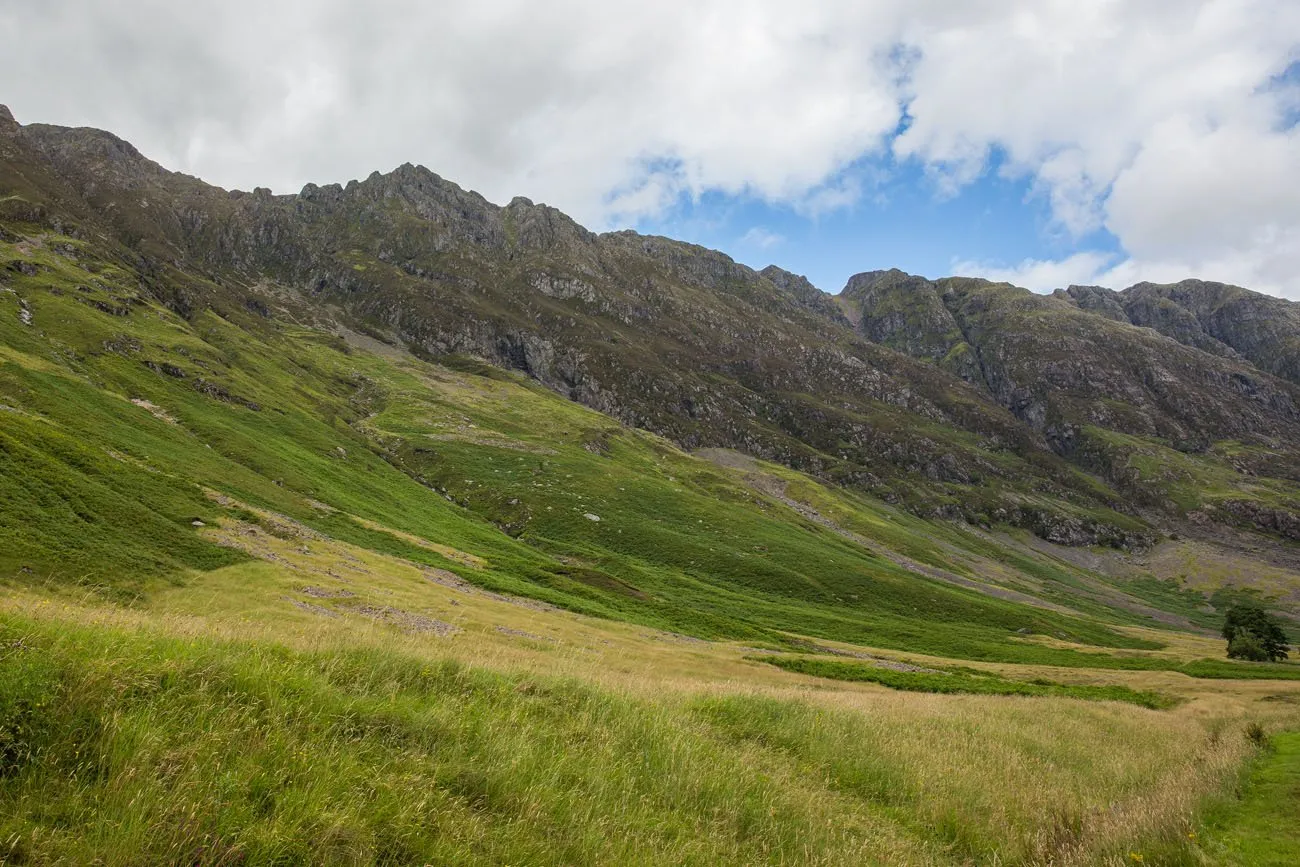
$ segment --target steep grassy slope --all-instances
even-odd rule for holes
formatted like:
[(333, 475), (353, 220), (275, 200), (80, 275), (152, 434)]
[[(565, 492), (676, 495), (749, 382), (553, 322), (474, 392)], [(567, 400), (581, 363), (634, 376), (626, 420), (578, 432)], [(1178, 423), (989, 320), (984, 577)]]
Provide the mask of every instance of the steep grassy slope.
[[(14, 264), (0, 325), (6, 355), (0, 368), (0, 401), (4, 402), (5, 567), (18, 580), (75, 582), (121, 596), (237, 561), (241, 553), (211, 545), (192, 524), (242, 515), (240, 503), (281, 514), (329, 536), (411, 558), (490, 588), (522, 593), (576, 610), (702, 635), (782, 642), (783, 632), (1001, 659), (1027, 652), (1020, 633), (1035, 633), (1109, 646), (1144, 646), (1092, 619), (1007, 601), (908, 568), (912, 556), (955, 574), (971, 575), (975, 541), (868, 501), (848, 499), (802, 477), (759, 474), (769, 487), (754, 487), (743, 474), (685, 454), (664, 441), (622, 426), (513, 375), (471, 364), (459, 370), (424, 362), (354, 334), (353, 345), (319, 330), (277, 324), (246, 313), (224, 318), (208, 311), (187, 322), (123, 285), (122, 271), (85, 245), (38, 233), (0, 250)], [(815, 507), (790, 508), (788, 487), (793, 481), (852, 529), (809, 519)], [(1137, 622), (1080, 598), (1075, 606), (1111, 622)], [(950, 536), (950, 555), (937, 549), (929, 536)], [(1068, 604), (1068, 586), (1052, 586)]]

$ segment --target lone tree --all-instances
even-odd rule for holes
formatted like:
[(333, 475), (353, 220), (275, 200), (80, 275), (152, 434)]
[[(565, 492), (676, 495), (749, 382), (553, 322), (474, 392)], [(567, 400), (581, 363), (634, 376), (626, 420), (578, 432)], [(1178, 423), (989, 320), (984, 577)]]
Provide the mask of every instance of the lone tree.
[(1279, 620), (1258, 605), (1248, 602), (1241, 602), (1234, 605), (1227, 611), (1222, 633), (1227, 642), (1227, 657), (1257, 661), (1275, 661), (1287, 658), (1290, 647)]

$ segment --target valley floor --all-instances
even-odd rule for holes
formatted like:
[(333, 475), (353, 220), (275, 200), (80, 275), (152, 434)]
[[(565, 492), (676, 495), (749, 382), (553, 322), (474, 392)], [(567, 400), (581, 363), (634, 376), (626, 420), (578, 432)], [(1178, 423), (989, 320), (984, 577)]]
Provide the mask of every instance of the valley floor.
[[(1245, 801), (1233, 801), (1242, 768), (1258, 752), (1245, 730), (1254, 721), (1271, 732), (1300, 726), (1300, 681), (1196, 679), (1173, 671), (1116, 671), (966, 662), (1017, 680), (1120, 684), (1176, 698), (1170, 710), (1069, 698), (922, 694), (789, 673), (755, 660), (755, 649), (591, 618), (431, 578), (402, 560), (331, 541), (271, 538), (261, 560), (216, 570), (136, 607), (108, 605), (63, 591), (8, 593), (0, 614), (0, 817), (2, 863), (672, 864), (1256, 864), (1247, 855), (1290, 844), (1258, 838), (1280, 814), (1272, 792), (1250, 787)], [(871, 656), (921, 668), (954, 660), (874, 649)], [(1199, 657), (1215, 643), (1190, 637), (1171, 653)], [(1290, 756), (1295, 741), (1280, 735), (1277, 756)], [(1205, 832), (1207, 810), (1225, 830)]]

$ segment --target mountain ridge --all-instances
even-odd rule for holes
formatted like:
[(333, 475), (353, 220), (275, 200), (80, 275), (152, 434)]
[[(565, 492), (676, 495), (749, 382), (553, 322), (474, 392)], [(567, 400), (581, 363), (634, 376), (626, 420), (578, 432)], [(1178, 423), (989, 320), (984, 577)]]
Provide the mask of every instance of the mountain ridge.
[[(1184, 296), (1167, 287), (1060, 292), (1048, 297), (967, 277), (931, 281), (894, 271), (857, 274), (837, 297), (774, 265), (757, 272), (714, 250), (632, 231), (593, 234), (556, 209), (518, 197), (503, 207), (411, 163), (343, 185), (307, 185), (297, 194), (227, 191), (163, 168), (110, 132), (1, 121), (3, 216), (111, 241), (138, 272), (143, 287), (182, 316), (206, 307), (311, 318), (324, 304), (357, 326), (431, 357), (466, 354), (523, 372), (568, 398), (692, 448), (735, 448), (849, 485), (926, 515), (1023, 526), (1050, 539), (1141, 547), (1161, 533), (1151, 522), (1184, 522), (1194, 510), (1149, 491), (1140, 509), (1131, 502), (1133, 443), (1116, 444), (1115, 436), (1147, 438), (1138, 451), (1189, 453), (1221, 467), (1213, 443), (1241, 443), (1233, 465), (1287, 483), (1293, 479), (1300, 388), (1254, 364), (1247, 352), (1285, 374), (1291, 361), (1268, 362), (1270, 347), (1288, 348), (1289, 330), (1230, 336), (1243, 350), (1205, 351), (1193, 343), (1220, 339), (1170, 325), (1187, 317), (1146, 315), (1152, 296), (1177, 307)], [(1209, 508), (1212, 520), (1286, 528), (1299, 500), (1280, 489)], [(1254, 293), (1224, 291), (1220, 305), (1195, 313), (1227, 337), (1224, 324)]]

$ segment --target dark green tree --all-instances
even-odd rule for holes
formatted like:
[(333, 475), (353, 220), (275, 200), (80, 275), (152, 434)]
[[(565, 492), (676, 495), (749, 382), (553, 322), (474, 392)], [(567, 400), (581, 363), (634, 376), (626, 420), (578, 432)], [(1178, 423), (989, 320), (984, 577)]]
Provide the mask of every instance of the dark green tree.
[(1250, 602), (1240, 602), (1232, 606), (1226, 613), (1222, 634), (1228, 643), (1227, 653), (1228, 657), (1260, 661), (1275, 661), (1287, 658), (1290, 647), (1279, 620), (1258, 605)]
[(1230, 658), (1261, 662), (1270, 661), (1270, 656), (1257, 636), (1252, 632), (1240, 629), (1228, 643), (1227, 654)]

